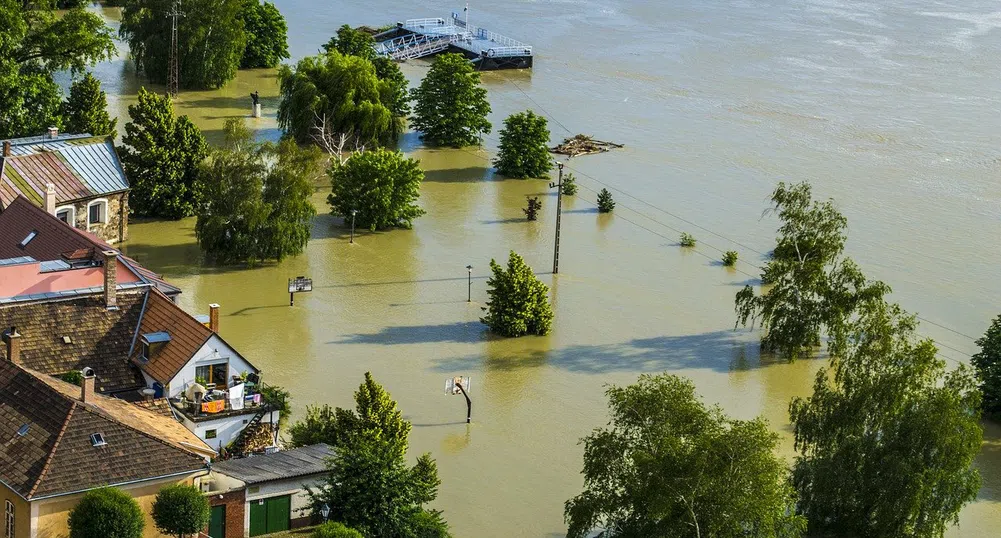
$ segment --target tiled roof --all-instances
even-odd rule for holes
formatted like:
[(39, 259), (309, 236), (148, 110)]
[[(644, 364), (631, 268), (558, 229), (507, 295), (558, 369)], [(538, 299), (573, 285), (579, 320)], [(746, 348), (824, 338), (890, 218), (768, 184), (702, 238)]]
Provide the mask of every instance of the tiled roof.
[[(56, 375), (88, 367), (93, 368), (97, 376), (97, 389), (103, 392), (117, 392), (146, 386), (139, 370), (127, 360), (132, 346), (146, 294), (145, 290), (118, 291), (118, 310), (107, 310), (102, 294), (69, 299), (0, 305), (0, 329), (5, 330), (14, 325), (21, 336), (21, 361), (25, 367), (50, 375)], [(0, 346), (0, 359), (7, 361), (5, 346)], [(63, 336), (69, 336), (71, 343), (64, 343)]]
[(323, 473), (328, 471), (327, 458), (333, 455), (332, 448), (328, 445), (321, 443), (290, 450), (223, 461), (213, 465), (213, 470), (242, 481), (249, 485), (310, 475)]
[[(96, 252), (116, 249), (93, 235), (68, 225), (22, 197), (18, 197), (0, 212), (0, 259), (29, 256), (39, 261), (46, 261), (66, 258), (70, 256), (89, 258)], [(180, 289), (166, 282), (159, 276), (138, 264), (135, 260), (120, 254), (118, 258), (126, 263), (145, 280), (167, 294), (172, 296), (180, 293)], [(19, 245), (31, 231), (37, 231), (36, 235), (23, 249)]]
[(170, 335), (170, 341), (165, 344), (145, 363), (140, 360), (141, 346), (135, 346), (132, 355), (134, 362), (140, 365), (145, 373), (162, 383), (168, 383), (208, 340), (213, 335), (212, 331), (193, 318), (159, 291), (151, 291), (141, 319), (139, 333), (144, 334), (165, 331)]
[(61, 140), (45, 140), (32, 144), (18, 144), (11, 147), (11, 156), (5, 157), (0, 165), (0, 204), (6, 206), (16, 198), (16, 194), (21, 194), (37, 205), (43, 205), (47, 182), (55, 185), (57, 204), (111, 194), (128, 190), (129, 186), (111, 137), (90, 137)]
[[(98, 487), (194, 473), (204, 468), (204, 460), (191, 452), (183, 450), (144, 431), (125, 425), (93, 406), (79, 402), (62, 394), (31, 374), (11, 363), (0, 361), (0, 449), (0, 479), (25, 499), (34, 499), (82, 491)], [(94, 446), (90, 436), (99, 432), (107, 443), (103, 446)], [(26, 424), (27, 432), (23, 435), (17, 434)]]

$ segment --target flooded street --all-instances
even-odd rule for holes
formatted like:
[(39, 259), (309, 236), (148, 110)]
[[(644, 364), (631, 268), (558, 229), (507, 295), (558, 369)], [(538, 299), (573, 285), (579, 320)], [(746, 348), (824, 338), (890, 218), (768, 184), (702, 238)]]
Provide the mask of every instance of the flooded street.
[[(781, 363), (759, 356), (754, 332), (734, 331), (733, 294), (752, 278), (774, 240), (775, 219), (761, 216), (775, 182), (809, 180), (817, 197), (834, 197), (850, 222), (848, 252), (870, 276), (889, 282), (899, 303), (922, 316), (921, 333), (938, 341), (945, 360), (967, 362), (990, 319), (1000, 311), (1001, 164), (996, 119), (1001, 111), (1001, 17), (994, 2), (800, 0), (648, 3), (643, 0), (471, 2), (469, 21), (534, 45), (537, 56), (533, 71), (485, 73), (495, 131), (508, 114), (530, 108), (549, 116), (554, 140), (580, 132), (627, 145), (611, 153), (569, 162), (582, 188), (578, 196), (565, 199), (559, 276), (551, 275), (555, 198), (545, 181), (503, 180), (489, 169), (498, 133), (489, 134), (483, 149), (429, 150), (410, 132), (400, 144), (428, 170), (420, 202), (428, 213), (410, 230), (359, 234), (352, 245), (340, 220), (327, 215), (325, 183), (313, 198), (320, 212), (306, 253), (279, 265), (246, 269), (206, 265), (194, 240), (194, 221), (133, 223), (127, 253), (182, 288), (181, 305), (191, 313), (205, 313), (210, 302), (222, 304), (221, 333), (274, 382), (291, 390), (297, 410), (318, 402), (348, 407), (365, 370), (387, 387), (413, 425), (411, 454), (429, 451), (437, 458), (442, 484), (437, 502), (458, 537), (561, 537), (563, 502), (581, 490), (581, 437), (607, 420), (603, 385), (632, 383), (640, 373), (667, 371), (692, 378), (703, 396), (740, 419), (762, 414), (783, 437), (782, 454), (793, 458), (787, 411), (790, 397), (808, 395), (821, 359)], [(519, 252), (551, 288), (556, 318), (551, 336), (508, 340), (491, 338), (479, 322), (490, 258), (505, 259), (510, 249)], [(342, 23), (379, 25), (407, 18), (445, 16), (462, 5), (435, 0), (318, 3), (305, 0), (277, 0), (288, 21), (293, 58), (313, 54)], [(217, 142), (226, 119), (248, 114), (251, 91), (260, 91), (266, 117), (249, 121), (262, 138), (276, 139), (277, 82), (273, 70), (245, 71), (219, 92), (183, 92), (176, 105)], [(1001, 526), (1001, 427), (989, 424), (979, 459), (984, 488), (947, 536), (990, 536)], [(140, 82), (125, 59), (96, 67), (122, 128)], [(442, 394), (446, 376), (472, 376), (473, 425), (464, 424), (464, 400)], [(314, 278), (314, 290), (289, 307), (286, 280), (299, 274)], [(595, 193), (608, 185), (619, 204), (611, 215), (596, 214)], [(521, 210), (528, 194), (544, 201), (540, 221), (526, 222)], [(718, 266), (722, 250), (738, 250), (741, 260), (735, 271)], [(412, 82), (421, 79), (428, 65), (417, 60), (403, 66)], [(676, 246), (681, 230), (699, 239), (695, 252)], [(468, 264), (474, 265), (472, 303), (466, 303)]]

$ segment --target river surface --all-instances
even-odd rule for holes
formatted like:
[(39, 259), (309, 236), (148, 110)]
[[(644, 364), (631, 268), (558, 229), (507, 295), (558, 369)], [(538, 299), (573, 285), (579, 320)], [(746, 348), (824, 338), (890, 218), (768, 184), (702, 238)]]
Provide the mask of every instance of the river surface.
[[(277, 383), (291, 389), (297, 409), (320, 402), (347, 407), (366, 370), (388, 388), (412, 424), (411, 453), (429, 451), (437, 458), (442, 484), (437, 502), (459, 537), (563, 537), (562, 503), (582, 489), (580, 438), (607, 421), (604, 385), (632, 383), (640, 373), (667, 371), (692, 378), (705, 398), (740, 419), (763, 415), (782, 436), (781, 454), (793, 458), (786, 406), (792, 396), (807, 396), (822, 359), (784, 363), (759, 356), (753, 332), (733, 330), (733, 294), (752, 278), (774, 240), (775, 219), (761, 214), (775, 182), (809, 180), (818, 197), (834, 197), (851, 224), (848, 251), (870, 275), (892, 284), (895, 300), (923, 317), (921, 333), (937, 340), (949, 365), (968, 361), (974, 342), (1000, 308), (1001, 166), (997, 129), (1001, 97), (1001, 13), (996, 2), (973, 0), (604, 1), (538, 0), (471, 4), (469, 21), (535, 45), (536, 65), (533, 71), (484, 73), (495, 127), (510, 113), (530, 108), (549, 116), (554, 139), (579, 131), (625, 144), (625, 149), (569, 162), (583, 189), (564, 203), (560, 274), (551, 275), (555, 197), (544, 181), (503, 180), (489, 169), (497, 132), (487, 137), (484, 149), (432, 150), (411, 133), (400, 144), (428, 170), (420, 202), (429, 212), (408, 231), (360, 233), (352, 245), (341, 221), (326, 214), (326, 185), (320, 183), (314, 200), (320, 209), (306, 253), (279, 265), (248, 269), (205, 265), (194, 240), (194, 220), (132, 224), (127, 252), (185, 289), (180, 303), (192, 313), (204, 312), (211, 301), (222, 304), (221, 334)], [(490, 258), (504, 259), (511, 248), (522, 254), (551, 288), (556, 318), (551, 336), (508, 340), (491, 338), (479, 322)], [(463, 6), (435, 0), (275, 1), (289, 22), (293, 58), (313, 54), (342, 23), (378, 25), (408, 18), (443, 16)], [(183, 93), (176, 105), (218, 142), (225, 119), (247, 115), (251, 91), (260, 91), (266, 117), (250, 122), (261, 138), (276, 139), (276, 78), (273, 70), (245, 71), (220, 91)], [(978, 499), (963, 510), (949, 537), (994, 535), (1001, 526), (1001, 428), (989, 423), (978, 465), (984, 480)], [(125, 58), (96, 67), (123, 126), (140, 82)], [(464, 424), (464, 401), (442, 394), (447, 376), (472, 376), (473, 425)], [(312, 276), (315, 290), (288, 306), (287, 277)], [(612, 215), (597, 215), (593, 201), (606, 185), (619, 203)], [(541, 220), (525, 222), (521, 210), (530, 194), (543, 200)], [(742, 258), (735, 271), (718, 266), (720, 251), (734, 249)], [(700, 239), (696, 251), (684, 251), (676, 244), (680, 230)], [(403, 68), (413, 82), (425, 74), (428, 64), (416, 60)], [(468, 264), (472, 264), (472, 303), (466, 303)]]

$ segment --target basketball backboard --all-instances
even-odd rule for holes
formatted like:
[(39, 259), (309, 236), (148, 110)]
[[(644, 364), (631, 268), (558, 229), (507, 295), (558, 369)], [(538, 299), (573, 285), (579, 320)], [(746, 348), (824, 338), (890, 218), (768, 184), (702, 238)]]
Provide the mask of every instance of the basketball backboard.
[(462, 392), (459, 388), (460, 383), (468, 395), (470, 391), (470, 378), (467, 376), (455, 376), (446, 380), (445, 385), (445, 393), (448, 395), (454, 395), (459, 394)]

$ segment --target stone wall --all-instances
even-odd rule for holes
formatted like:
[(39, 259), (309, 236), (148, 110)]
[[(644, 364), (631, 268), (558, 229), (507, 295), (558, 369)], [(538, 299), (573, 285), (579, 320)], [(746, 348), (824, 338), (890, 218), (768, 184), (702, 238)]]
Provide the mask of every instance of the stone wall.
[[(73, 203), (75, 211), (75, 227), (82, 230), (89, 231), (110, 244), (114, 244), (126, 240), (128, 236), (128, 192), (78, 201)], [(106, 219), (105, 223), (90, 225), (88, 230), (88, 206), (93, 200), (107, 199)]]

